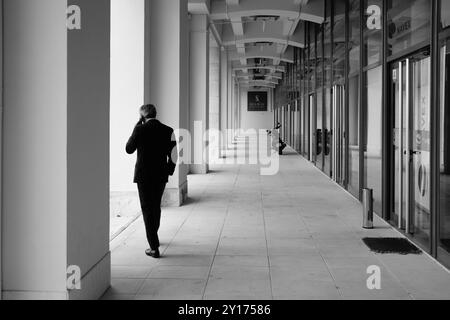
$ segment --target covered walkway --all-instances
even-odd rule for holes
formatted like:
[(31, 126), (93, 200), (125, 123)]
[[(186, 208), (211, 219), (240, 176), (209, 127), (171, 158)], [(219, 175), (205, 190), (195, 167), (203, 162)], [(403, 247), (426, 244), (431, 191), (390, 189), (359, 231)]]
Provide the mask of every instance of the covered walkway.
[[(112, 242), (112, 286), (103, 299), (179, 299), (183, 300), (212, 299), (442, 299), (450, 299), (450, 274), (425, 254), (417, 256), (375, 255), (362, 242), (363, 237), (399, 237), (398, 233), (377, 218), (375, 230), (368, 231), (361, 229), (361, 205), (306, 161), (290, 150), (281, 160), (279, 175), (273, 176), (260, 176), (258, 166), (216, 166), (209, 175), (189, 176), (190, 200), (182, 208), (164, 208), (161, 234), (163, 259), (152, 260), (144, 255), (146, 247), (143, 222), (141, 218)], [(381, 290), (368, 290), (367, 283), (369, 266), (379, 266), (381, 270)]]

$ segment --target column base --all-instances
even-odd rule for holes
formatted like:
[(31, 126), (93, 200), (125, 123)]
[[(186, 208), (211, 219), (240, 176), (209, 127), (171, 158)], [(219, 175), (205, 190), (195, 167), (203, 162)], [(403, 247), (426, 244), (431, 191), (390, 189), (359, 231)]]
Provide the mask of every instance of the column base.
[(88, 273), (84, 275), (81, 281), (81, 290), (71, 290), (68, 295), (70, 300), (97, 300), (101, 298), (106, 292), (109, 288), (111, 284), (111, 254), (109, 251)]
[(186, 181), (183, 185), (178, 188), (166, 188), (163, 198), (162, 203), (162, 207), (180, 207), (186, 202), (188, 194), (188, 182)]
[(10, 301), (17, 301), (21, 300), (26, 301), (44, 301), (49, 300), (53, 301), (60, 300), (67, 300), (67, 292), (49, 292), (27, 291), (3, 291), (2, 296), (3, 300)]
[(190, 174), (207, 174), (209, 171), (209, 167), (206, 163), (205, 165), (190, 165)]

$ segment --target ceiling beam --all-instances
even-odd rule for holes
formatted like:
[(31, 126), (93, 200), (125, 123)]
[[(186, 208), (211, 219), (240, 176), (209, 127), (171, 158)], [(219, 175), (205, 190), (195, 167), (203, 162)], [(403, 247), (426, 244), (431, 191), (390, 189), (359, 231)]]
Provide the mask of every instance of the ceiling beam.
[(294, 63), (294, 49), (291, 47), (288, 48), (284, 54), (278, 54), (276, 46), (260, 46), (258, 47), (247, 48), (245, 55), (243, 55), (236, 51), (231, 50), (229, 53), (230, 60), (233, 61), (244, 59), (255, 59), (259, 58), (277, 60), (283, 61), (289, 63)]
[(264, 75), (266, 76), (266, 78), (272, 79), (276, 79), (280, 80), (284, 77), (283, 76), (281, 73), (272, 73)]
[[(264, 76), (269, 80), (275, 79), (280, 80), (283, 78), (282, 73), (267, 73), (260, 76)], [(234, 77), (239, 78), (248, 79), (252, 77), (259, 76), (258, 74), (248, 74), (242, 73), (244, 74), (236, 74), (236, 76)]]
[(238, 84), (242, 87), (249, 88), (260, 87), (274, 89), (276, 88), (276, 85), (268, 84)]
[(205, 14), (209, 15), (211, 12), (211, 0), (189, 0), (188, 3), (188, 12), (191, 14)]
[(236, 36), (232, 26), (225, 24), (222, 30), (222, 42), (224, 46), (231, 46), (259, 42), (270, 42), (282, 44), (287, 44), (294, 47), (305, 48), (305, 39), (304, 26), (299, 27), (291, 34), (287, 35), (283, 35), (284, 21), (272, 21), (264, 23), (256, 20), (255, 22), (247, 23), (245, 27), (245, 32), (243, 36)]
[(233, 68), (233, 71), (238, 71), (263, 69), (264, 70), (270, 70), (273, 72), (284, 73), (285, 71), (285, 67), (281, 66), (273, 66), (275, 65), (269, 66), (261, 66), (249, 65), (247, 66), (238, 66)]
[(238, 83), (243, 84), (264, 84), (273, 85), (277, 85), (279, 84), (278, 81), (274, 81), (258, 80), (240, 80), (242, 81), (238, 81)]
[(299, 19), (316, 23), (323, 23), (324, 19), (324, 0), (295, 1), (291, 0), (246, 0), (239, 3), (239, 5), (228, 5), (228, 2), (224, 1), (213, 1), (211, 4), (211, 20), (229, 20), (233, 17), (246, 17), (260, 15), (272, 15), (295, 20)]

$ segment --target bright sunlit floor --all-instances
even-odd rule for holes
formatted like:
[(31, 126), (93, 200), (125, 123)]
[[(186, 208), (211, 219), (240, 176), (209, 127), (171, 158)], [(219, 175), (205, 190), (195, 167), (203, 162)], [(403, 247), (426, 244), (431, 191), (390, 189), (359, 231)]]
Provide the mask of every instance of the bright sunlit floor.
[[(159, 260), (150, 259), (143, 253), (147, 247), (142, 219), (137, 221), (111, 243), (112, 257), (112, 286), (103, 299), (174, 299), (178, 300), (225, 299), (243, 299), (247, 300), (276, 299), (450, 299), (450, 274), (426, 255), (375, 255), (360, 240), (365, 237), (398, 237), (399, 234), (379, 219), (375, 221), (376, 229), (367, 231), (361, 228), (361, 205), (306, 161), (291, 151), (281, 158), (280, 173), (275, 176), (260, 176), (258, 166), (214, 166), (210, 174), (189, 176), (189, 202), (182, 208), (164, 208), (160, 234), (163, 258)], [(367, 269), (370, 265), (381, 268), (381, 290), (369, 290), (367, 286)]]

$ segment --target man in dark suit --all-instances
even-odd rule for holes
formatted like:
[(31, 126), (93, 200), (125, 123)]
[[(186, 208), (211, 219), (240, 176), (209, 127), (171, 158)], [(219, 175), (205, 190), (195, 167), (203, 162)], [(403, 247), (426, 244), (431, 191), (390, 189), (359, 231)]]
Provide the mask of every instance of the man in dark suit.
[(168, 181), (168, 177), (173, 175), (176, 167), (177, 157), (177, 147), (173, 129), (156, 120), (157, 111), (154, 105), (145, 105), (140, 108), (141, 118), (137, 124), (126, 146), (126, 153), (131, 154), (137, 151), (137, 164), (136, 162), (134, 181), (138, 187), (139, 194), (147, 236), (150, 247), (146, 252), (147, 255), (156, 258), (160, 258), (158, 231), (160, 226), (161, 214), (161, 203), (165, 188)]

